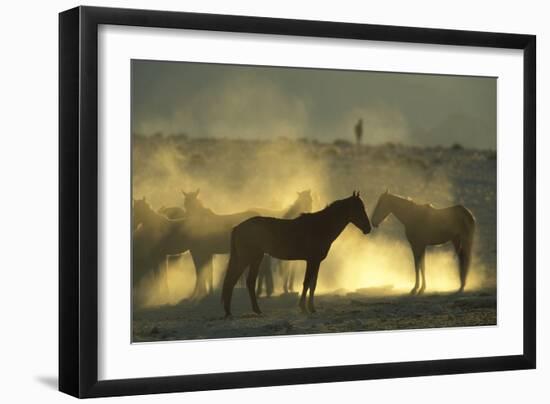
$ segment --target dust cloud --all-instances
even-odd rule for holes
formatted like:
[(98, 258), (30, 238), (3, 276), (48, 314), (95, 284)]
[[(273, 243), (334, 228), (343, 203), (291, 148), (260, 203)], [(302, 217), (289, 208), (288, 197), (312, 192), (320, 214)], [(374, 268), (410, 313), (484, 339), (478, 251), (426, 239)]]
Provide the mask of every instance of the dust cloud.
[[(200, 188), (200, 198), (204, 205), (219, 214), (229, 214), (255, 208), (283, 209), (295, 200), (297, 191), (311, 189), (314, 200), (313, 211), (319, 210), (334, 200), (347, 197), (355, 190), (360, 190), (368, 213), (372, 214), (379, 195), (386, 190), (412, 198), (416, 201), (442, 207), (460, 203), (472, 210), (478, 222), (473, 259), (467, 286), (468, 290), (496, 286), (496, 160), (494, 152), (456, 147), (418, 147), (392, 143), (358, 147), (345, 140), (323, 143), (309, 139), (280, 137), (272, 140), (252, 140), (220, 138), (191, 138), (183, 135), (175, 136), (133, 134), (133, 198), (145, 197), (154, 209), (184, 205), (181, 190), (190, 191)], [(334, 243), (326, 260), (320, 266), (318, 293), (346, 293), (368, 288), (376, 288), (392, 293), (408, 292), (414, 284), (414, 268), (411, 251), (404, 237), (401, 224), (391, 216), (367, 237), (350, 224)], [(145, 306), (174, 304), (191, 295), (195, 281), (195, 272), (190, 255), (168, 258), (168, 269), (143, 280), (136, 293)], [(459, 285), (457, 265), (452, 249), (444, 246), (428, 249), (426, 260), (427, 292), (455, 291)], [(219, 255), (214, 259), (214, 285), (219, 288), (226, 268), (227, 256)], [(305, 266), (301, 263), (297, 265), (295, 290), (300, 290)], [(277, 273), (275, 273), (275, 294), (279, 293)]]

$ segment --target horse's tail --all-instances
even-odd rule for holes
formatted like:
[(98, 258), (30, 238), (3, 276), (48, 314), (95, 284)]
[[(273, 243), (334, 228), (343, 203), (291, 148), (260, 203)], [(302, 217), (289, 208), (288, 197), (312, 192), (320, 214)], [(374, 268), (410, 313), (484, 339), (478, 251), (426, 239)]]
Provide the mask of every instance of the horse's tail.
[(465, 209), (465, 215), (464, 224), (465, 230), (461, 238), (460, 243), (459, 259), (460, 281), (461, 282), (460, 291), (463, 291), (465, 286), (471, 262), (473, 245), (475, 232), (476, 222), (474, 216), (469, 210)]
[(239, 278), (241, 274), (239, 270), (237, 249), (236, 248), (236, 233), (235, 228), (231, 231), (230, 244), (230, 256), (224, 280), (222, 289), (221, 300), (224, 305), (226, 316), (230, 316), (230, 307), (233, 289)]

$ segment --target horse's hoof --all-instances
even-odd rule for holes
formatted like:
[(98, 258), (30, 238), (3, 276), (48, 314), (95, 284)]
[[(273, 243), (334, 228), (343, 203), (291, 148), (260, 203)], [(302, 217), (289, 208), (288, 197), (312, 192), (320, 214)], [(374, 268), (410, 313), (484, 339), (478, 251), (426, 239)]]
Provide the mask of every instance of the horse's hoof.
[(226, 313), (224, 317), (224, 320), (229, 320), (233, 319), (233, 317), (231, 313)]
[(412, 295), (416, 295), (417, 293), (417, 289), (415, 288), (413, 288), (410, 292), (409, 294)]
[(425, 289), (421, 288), (423, 289), (421, 289), (418, 291), (418, 295), (420, 295), (424, 294)]

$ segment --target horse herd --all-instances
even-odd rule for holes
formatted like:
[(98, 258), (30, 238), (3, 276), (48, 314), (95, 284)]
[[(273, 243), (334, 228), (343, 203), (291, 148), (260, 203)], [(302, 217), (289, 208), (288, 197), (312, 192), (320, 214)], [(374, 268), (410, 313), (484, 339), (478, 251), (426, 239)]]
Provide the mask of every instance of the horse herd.
[(379, 224), (392, 213), (402, 224), (413, 254), (416, 280), (410, 294), (423, 293), (426, 287), (424, 258), (426, 246), (443, 244), (451, 241), (457, 254), (460, 283), (459, 293), (464, 290), (471, 259), (472, 246), (475, 229), (475, 219), (471, 212), (461, 205), (438, 209), (429, 204), (419, 204), (409, 199), (387, 192), (381, 193), (370, 221), (359, 193), (354, 191), (350, 197), (332, 202), (322, 210), (312, 213), (312, 198), (310, 190), (299, 192), (293, 205), (280, 211), (257, 208), (234, 214), (221, 215), (204, 206), (197, 191), (183, 192), (184, 202), (183, 207), (161, 208), (158, 212), (152, 209), (145, 198), (133, 200), (133, 270), (132, 279), (134, 287), (147, 275), (158, 273), (159, 268), (166, 267), (169, 258), (189, 251), (195, 267), (196, 278), (193, 296), (200, 297), (214, 292), (212, 259), (215, 254), (231, 254), (223, 283), (221, 295), (226, 317), (231, 316), (231, 300), (234, 287), (247, 269), (246, 284), (254, 313), (261, 313), (257, 300), (256, 286), (261, 267), (270, 257), (280, 260), (281, 270), (287, 277), (284, 282), (287, 286), (291, 272), (287, 266), (290, 261), (301, 260), (307, 263), (299, 305), (303, 312), (315, 312), (314, 297), (320, 265), (327, 256), (333, 242), (350, 222), (366, 235)]

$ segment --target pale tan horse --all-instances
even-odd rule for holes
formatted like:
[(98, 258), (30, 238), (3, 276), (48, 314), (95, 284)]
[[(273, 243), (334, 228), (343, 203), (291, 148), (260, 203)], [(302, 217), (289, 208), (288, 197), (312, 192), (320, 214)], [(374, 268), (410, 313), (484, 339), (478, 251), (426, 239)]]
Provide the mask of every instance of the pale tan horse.
[[(459, 261), (460, 293), (464, 290), (471, 261), (472, 247), (476, 223), (474, 216), (468, 209), (461, 205), (438, 209), (429, 204), (418, 204), (407, 198), (392, 194), (387, 191), (380, 196), (371, 218), (373, 226), (377, 227), (388, 215), (393, 214), (405, 226), (405, 234), (410, 244), (413, 253), (415, 269), (415, 284), (410, 294), (423, 293), (426, 287), (425, 272), (425, 250), (428, 245), (439, 245), (451, 241), (454, 246)], [(421, 273), (422, 286), (419, 281), (419, 273)]]

